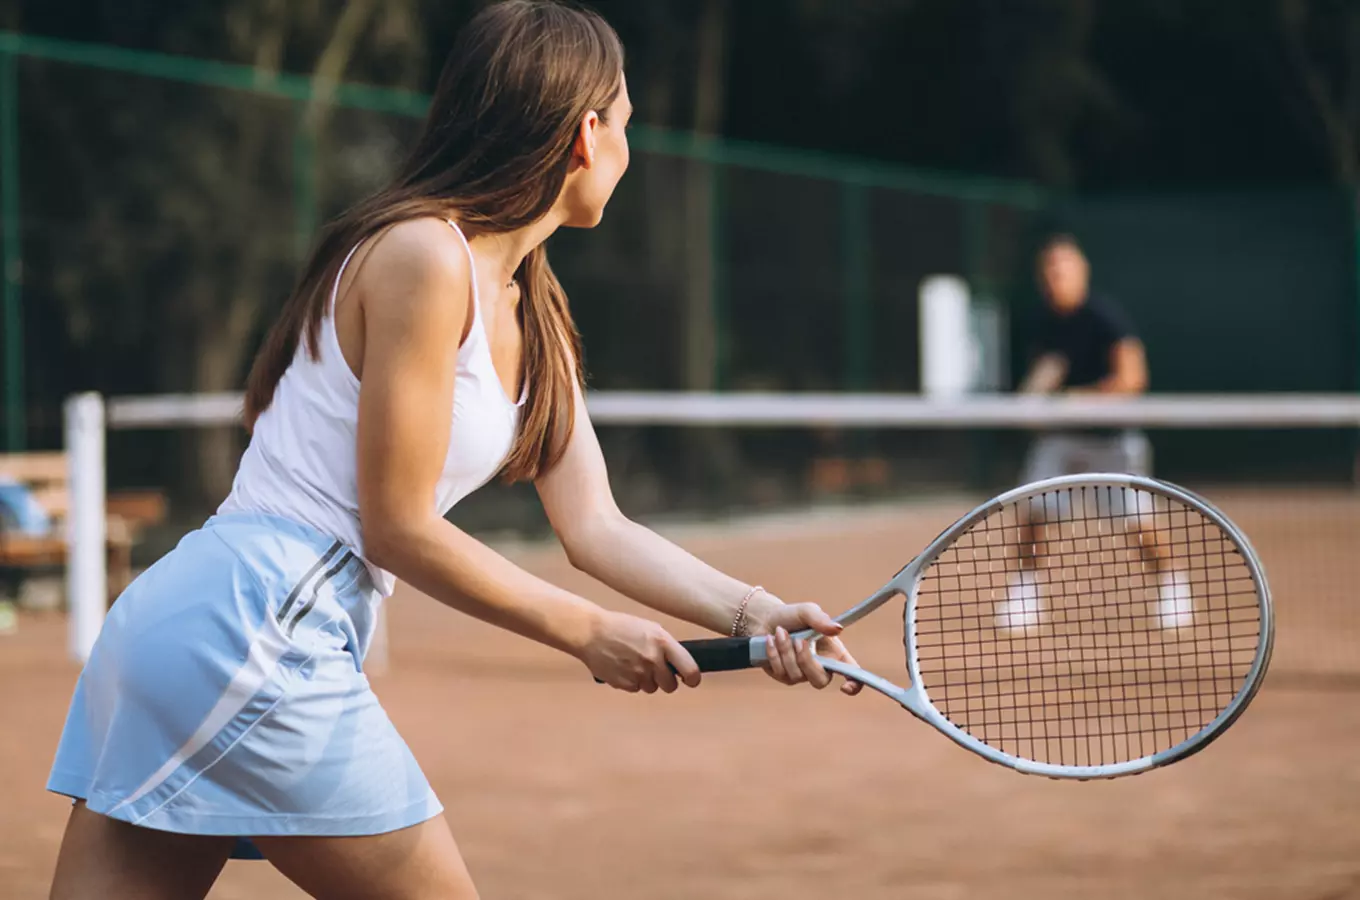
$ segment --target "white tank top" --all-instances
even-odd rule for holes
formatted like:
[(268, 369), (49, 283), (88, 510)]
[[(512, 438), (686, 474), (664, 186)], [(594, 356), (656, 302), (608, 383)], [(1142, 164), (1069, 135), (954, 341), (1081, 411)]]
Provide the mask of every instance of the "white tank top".
[[(318, 359), (312, 359), (303, 341), (278, 385), (270, 406), (259, 417), (231, 489), (219, 511), (258, 511), (305, 523), (345, 543), (364, 559), (357, 495), (357, 417), (360, 382), (343, 357), (335, 330), (334, 311), (340, 281), (357, 245), (341, 264), (321, 327)], [(490, 480), (501, 468), (511, 448), (524, 395), (512, 403), (496, 373), (481, 311), (470, 245), (456, 223), (449, 221), (467, 251), (472, 269), (474, 320), (457, 356), (454, 404), (448, 452), (431, 503), (441, 517), (460, 500)], [(392, 594), (395, 577), (365, 560), (383, 596)]]

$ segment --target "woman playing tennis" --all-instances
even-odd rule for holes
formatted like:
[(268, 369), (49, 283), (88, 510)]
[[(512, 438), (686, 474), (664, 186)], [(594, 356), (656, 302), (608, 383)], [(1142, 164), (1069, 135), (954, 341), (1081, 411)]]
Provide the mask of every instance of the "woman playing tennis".
[[(642, 604), (723, 634), (773, 634), (775, 651), (766, 668), (776, 681), (825, 687), (831, 679), (813, 652), (849, 660), (834, 622), (814, 604), (788, 604), (713, 569), (622, 515), (612, 498), (604, 462), (582, 400), (579, 346), (565, 295), (548, 262), (543, 242), (559, 227), (594, 227), (630, 159), (625, 130), (631, 112), (618, 38), (596, 14), (542, 0), (512, 0), (484, 9), (459, 36), (443, 73), (421, 138), (390, 186), (329, 225), (248, 376), (245, 414), (252, 434), (231, 493), (215, 516), (139, 577), (115, 604), (76, 690), (47, 787), (76, 799), (58, 861), (52, 897), (153, 900), (204, 897), (229, 857), (255, 849), (302, 889), (321, 898), (470, 898), (477, 894), (429, 784), (377, 701), (362, 670), (378, 607), (399, 579), (456, 609), (572, 655), (612, 688), (651, 693), (700, 684), (699, 670), (679, 643), (654, 622), (605, 609), (525, 573), (444, 519), (452, 505), (498, 473), (535, 483), (553, 527), (575, 566)], [(788, 633), (809, 626), (823, 635), (818, 647), (791, 643)]]

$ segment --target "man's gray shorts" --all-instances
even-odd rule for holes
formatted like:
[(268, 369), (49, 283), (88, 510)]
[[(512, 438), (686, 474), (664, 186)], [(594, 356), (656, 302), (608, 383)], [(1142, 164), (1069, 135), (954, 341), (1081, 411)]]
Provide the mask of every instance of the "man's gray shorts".
[[(1142, 431), (1127, 430), (1113, 433), (1047, 433), (1036, 438), (1027, 455), (1022, 476), (1024, 484), (1069, 474), (1090, 473), (1122, 473), (1150, 476), (1152, 450), (1146, 435)], [(1153, 497), (1146, 492), (1123, 489), (1089, 489), (1076, 494), (1066, 490), (1046, 494), (1032, 499), (1029, 506), (1036, 517), (1047, 521), (1095, 516), (1106, 518), (1153, 513)]]

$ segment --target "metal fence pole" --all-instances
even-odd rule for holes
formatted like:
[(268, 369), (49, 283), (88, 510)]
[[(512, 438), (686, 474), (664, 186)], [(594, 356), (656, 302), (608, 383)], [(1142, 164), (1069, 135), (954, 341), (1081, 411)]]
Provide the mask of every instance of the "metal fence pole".
[[(1351, 224), (1353, 235), (1353, 280), (1356, 291), (1352, 308), (1354, 317), (1352, 332), (1355, 337), (1355, 342), (1351, 351), (1353, 356), (1352, 364), (1356, 373), (1355, 391), (1360, 392), (1360, 186), (1349, 187), (1351, 206)], [(1353, 487), (1360, 488), (1360, 429), (1352, 434), (1353, 455), (1352, 482)]]
[(730, 373), (727, 358), (733, 343), (728, 298), (728, 275), (726, 237), (726, 174), (724, 164), (711, 163), (709, 180), (708, 228), (710, 263), (710, 301), (712, 305), (713, 337), (713, 389), (722, 389)]
[[(987, 208), (982, 201), (972, 199), (965, 201), (963, 220), (963, 261), (964, 275), (969, 287), (970, 305), (975, 311), (980, 296), (986, 291), (987, 283), (986, 269), (988, 232)], [(989, 481), (993, 458), (992, 450), (996, 436), (988, 431), (979, 431), (973, 435), (972, 444), (971, 486), (977, 489), (985, 489)]]
[(301, 261), (307, 257), (316, 228), (317, 216), (317, 205), (316, 138), (306, 102), (299, 105), (292, 149), (292, 176), (294, 219), (294, 244), (295, 258)]
[(17, 65), (18, 57), (7, 48), (0, 48), (0, 218), (3, 231), (3, 293), (5, 445), (9, 452), (22, 451), (26, 445), (25, 372), (21, 286), (22, 274), (22, 259)]
[(870, 282), (871, 253), (867, 190), (862, 184), (846, 181), (841, 186), (841, 216), (842, 284), (844, 305), (844, 376), (847, 389), (858, 392), (867, 389), (872, 374), (872, 316)]

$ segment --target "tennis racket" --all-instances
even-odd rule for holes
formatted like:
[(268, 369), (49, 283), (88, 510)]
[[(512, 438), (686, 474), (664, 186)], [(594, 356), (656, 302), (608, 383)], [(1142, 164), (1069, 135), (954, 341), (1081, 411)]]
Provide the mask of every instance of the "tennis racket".
[[(952, 525), (874, 594), (836, 618), (848, 627), (899, 596), (905, 597), (906, 688), (856, 666), (819, 656), (822, 666), (882, 693), (980, 757), (1021, 772), (1063, 779), (1111, 778), (1144, 772), (1191, 756), (1217, 738), (1239, 717), (1260, 687), (1268, 666), (1273, 638), (1273, 610), (1263, 569), (1247, 538), (1226, 516), (1199, 496), (1167, 482), (1131, 475), (1087, 474), (1054, 478), (1019, 487), (982, 504)], [(766, 637), (683, 641), (703, 672), (758, 668), (766, 659)], [(793, 636), (815, 641), (811, 629)]]

